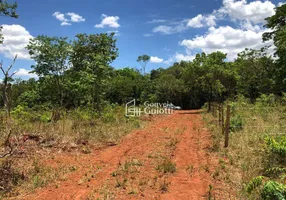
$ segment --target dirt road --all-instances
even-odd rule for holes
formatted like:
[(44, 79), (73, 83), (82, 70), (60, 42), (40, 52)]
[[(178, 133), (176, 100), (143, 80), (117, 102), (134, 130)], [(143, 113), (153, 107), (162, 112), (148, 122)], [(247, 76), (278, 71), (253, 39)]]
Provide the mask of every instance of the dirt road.
[(152, 120), (145, 128), (136, 130), (123, 139), (118, 145), (100, 150), (93, 150), (91, 154), (75, 155), (68, 157), (61, 157), (54, 159), (60, 162), (70, 162), (73, 166), (75, 170), (64, 179), (50, 185), (44, 188), (37, 189), (34, 194), (22, 197), (22, 199), (41, 199), (45, 200), (84, 199), (164, 199), (168, 200), (203, 199), (208, 199), (210, 186), (215, 187), (221, 184), (218, 180), (215, 180), (212, 176), (218, 164), (218, 158), (208, 150), (211, 148), (210, 135), (203, 123), (200, 111), (179, 111), (174, 114), (166, 116), (154, 116)]

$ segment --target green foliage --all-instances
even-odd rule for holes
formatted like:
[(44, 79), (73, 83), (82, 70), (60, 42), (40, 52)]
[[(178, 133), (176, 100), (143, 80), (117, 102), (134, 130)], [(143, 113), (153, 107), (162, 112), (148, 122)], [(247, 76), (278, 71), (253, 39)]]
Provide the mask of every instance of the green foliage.
[(283, 158), (285, 159), (286, 155), (286, 136), (279, 136), (275, 138), (271, 137), (267, 137), (266, 140), (266, 142), (268, 146), (273, 153), (277, 154)]
[(279, 175), (283, 173), (286, 173), (286, 168), (277, 167), (273, 167), (271, 168), (270, 168), (266, 170), (266, 174), (270, 175), (271, 176), (275, 175), (275, 176)]
[(286, 70), (285, 66), (286, 60), (285, 56), (286, 52), (286, 25), (285, 21), (286, 9), (286, 4), (284, 4), (279, 7), (276, 7), (276, 11), (274, 15), (270, 17), (266, 18), (266, 23), (265, 27), (272, 31), (268, 32), (267, 32), (263, 34), (263, 40), (266, 41), (273, 40), (276, 48), (275, 51), (275, 55), (278, 56), (277, 64), (276, 64), (274, 76), (276, 82), (275, 91), (278, 92), (286, 92), (286, 83), (285, 79), (286, 75)]
[(5, 0), (1, 0), (0, 3), (0, 16), (9, 16), (14, 18), (18, 18), (19, 17), (17, 13), (16, 15), (16, 10), (18, 6), (17, 2), (16, 2), (12, 4), (9, 3)]
[(233, 114), (230, 120), (230, 130), (233, 132), (238, 131), (243, 129), (243, 119), (241, 115), (239, 114), (235, 114), (234, 116)]
[(275, 106), (276, 100), (276, 98), (274, 94), (268, 94), (270, 95), (263, 94), (258, 98), (256, 100), (256, 105), (263, 107), (268, 106), (268, 107), (271, 106)]
[(267, 181), (264, 186), (261, 193), (261, 198), (264, 200), (285, 200), (286, 198), (286, 185), (273, 181), (269, 180), (271, 181)]
[(263, 183), (263, 180), (265, 180), (265, 177), (261, 176), (258, 176), (250, 181), (246, 186), (246, 189), (249, 194), (255, 192), (255, 191), (259, 193), (260, 194), (260, 198), (264, 200), (285, 200), (286, 198), (286, 185), (272, 180), (269, 180)]
[[(8, 16), (14, 18), (18, 18), (19, 16), (16, 12), (16, 10), (18, 6), (17, 2), (16, 2), (12, 4), (9, 3), (5, 0), (1, 0), (0, 3), (0, 16)], [(0, 34), (0, 44), (4, 43), (3, 42), (3, 38), (4, 39), (2, 34)], [(2, 30), (2, 26), (0, 26), (0, 33)]]
[(253, 191), (262, 185), (262, 181), (263, 181), (265, 177), (261, 176), (260, 176), (253, 178), (246, 186), (246, 191), (249, 193), (253, 192)]
[(11, 114), (14, 118), (24, 122), (26, 120), (29, 118), (30, 118), (30, 114), (24, 106), (18, 105), (17, 107), (12, 110)]
[(234, 62), (236, 73), (237, 71), (238, 79), (237, 84), (238, 88), (238, 92), (249, 98), (253, 101), (261, 95), (259, 94), (267, 94), (271, 93), (273, 89), (275, 84), (273, 74), (275, 67), (273, 59), (266, 54), (264, 49), (258, 50), (252, 50), (246, 49), (246, 50), (238, 54), (238, 58)]
[(144, 70), (146, 70), (146, 66), (147, 64), (150, 60), (150, 56), (149, 56), (145, 54), (141, 56), (140, 55), (137, 59), (137, 62), (139, 62), (143, 69), (143, 71), (144, 75), (146, 71)]

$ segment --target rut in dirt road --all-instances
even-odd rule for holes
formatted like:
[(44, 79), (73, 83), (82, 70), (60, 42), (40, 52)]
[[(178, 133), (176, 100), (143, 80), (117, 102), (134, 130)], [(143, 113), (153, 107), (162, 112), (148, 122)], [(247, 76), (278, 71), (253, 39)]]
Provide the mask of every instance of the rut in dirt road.
[(34, 194), (23, 197), (22, 199), (43, 199), (47, 200), (66, 199), (153, 199), (178, 199), (182, 200), (187, 199), (208, 199), (209, 185), (219, 185), (220, 183), (214, 180), (211, 175), (214, 171), (218, 162), (217, 158), (207, 150), (211, 147), (210, 136), (209, 132), (204, 127), (200, 111), (179, 111), (174, 114), (166, 116), (154, 116), (153, 121), (148, 124), (144, 129), (134, 131), (123, 139), (118, 145), (102, 150), (96, 150), (87, 155), (75, 156), (71, 159), (77, 164), (77, 170), (69, 175), (65, 180), (57, 181), (56, 188), (54, 183), (47, 187), (36, 190)]

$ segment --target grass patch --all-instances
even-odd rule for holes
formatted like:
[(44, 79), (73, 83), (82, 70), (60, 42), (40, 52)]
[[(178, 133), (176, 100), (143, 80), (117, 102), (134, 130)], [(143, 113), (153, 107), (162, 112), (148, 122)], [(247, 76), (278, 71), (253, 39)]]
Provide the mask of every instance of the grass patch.
[(169, 159), (165, 159), (156, 167), (156, 171), (157, 170), (162, 173), (166, 174), (167, 173), (175, 173), (177, 169), (176, 168), (176, 164), (174, 163)]

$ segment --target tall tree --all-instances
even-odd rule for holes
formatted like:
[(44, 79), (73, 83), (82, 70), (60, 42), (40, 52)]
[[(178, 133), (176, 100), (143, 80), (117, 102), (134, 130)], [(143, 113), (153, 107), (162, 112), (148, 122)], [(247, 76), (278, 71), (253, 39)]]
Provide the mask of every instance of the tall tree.
[(283, 93), (281, 92), (286, 92), (286, 56), (285, 58), (286, 52), (286, 4), (285, 4), (278, 7), (276, 8), (276, 12), (273, 16), (266, 18), (267, 23), (266, 23), (265, 27), (271, 30), (270, 32), (267, 32), (263, 34), (263, 40), (266, 41), (273, 40), (276, 47), (275, 55), (279, 57), (276, 68), (275, 77), (276, 75), (276, 90), (280, 92), (281, 95)]
[(116, 47), (116, 39), (114, 39), (114, 33), (109, 34), (93, 34), (89, 35), (85, 34), (78, 34), (76, 39), (73, 44), (73, 52), (71, 57), (71, 61), (73, 66), (73, 70), (77, 73), (80, 78), (82, 83), (90, 86), (91, 101), (93, 108), (100, 112), (101, 108), (101, 104), (103, 99), (104, 93), (104, 88), (106, 85), (106, 81), (109, 75), (111, 69), (109, 65), (118, 55), (118, 50)]
[(268, 94), (273, 93), (274, 82), (273, 78), (274, 72), (273, 74), (275, 68), (273, 59), (265, 53), (263, 49), (261, 50), (252, 50), (246, 49), (246, 50), (238, 54), (238, 57), (233, 64), (238, 76), (238, 93), (245, 95), (243, 96), (250, 98), (253, 102), (257, 98), (262, 94)]
[(137, 58), (137, 62), (139, 62), (143, 70), (143, 74), (145, 75), (146, 73), (146, 66), (147, 64), (150, 60), (150, 56), (149, 56), (145, 54), (143, 55), (142, 55)]
[(27, 48), (32, 59), (36, 60), (36, 64), (31, 66), (33, 69), (32, 73), (35, 73), (43, 79), (45, 79), (48, 84), (50, 89), (54, 91), (50, 93), (51, 94), (56, 94), (57, 103), (61, 106), (63, 106), (65, 94), (64, 93), (64, 83), (65, 85), (64, 75), (65, 71), (69, 68), (69, 58), (72, 52), (71, 44), (67, 40), (67, 38), (58, 37), (38, 36), (38, 37), (31, 39), (27, 47)]

